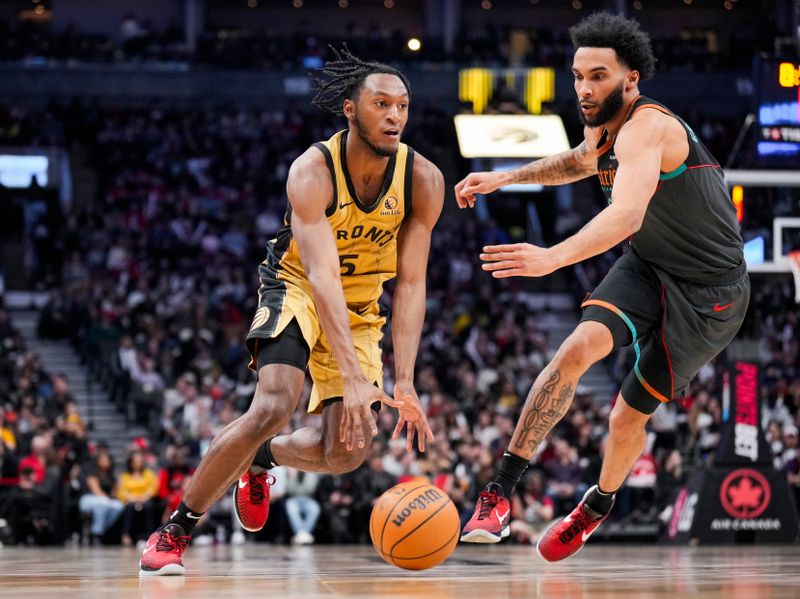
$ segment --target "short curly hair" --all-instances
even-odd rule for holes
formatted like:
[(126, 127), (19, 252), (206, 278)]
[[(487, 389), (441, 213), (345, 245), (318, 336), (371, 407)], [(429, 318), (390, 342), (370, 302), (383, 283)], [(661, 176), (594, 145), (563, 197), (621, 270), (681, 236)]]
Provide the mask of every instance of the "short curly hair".
[(619, 61), (631, 69), (639, 72), (641, 80), (646, 80), (654, 74), (656, 60), (653, 53), (650, 37), (645, 32), (641, 30), (638, 22), (624, 17), (603, 12), (590, 15), (571, 28), (569, 32), (575, 49), (586, 47), (611, 48), (616, 52)]

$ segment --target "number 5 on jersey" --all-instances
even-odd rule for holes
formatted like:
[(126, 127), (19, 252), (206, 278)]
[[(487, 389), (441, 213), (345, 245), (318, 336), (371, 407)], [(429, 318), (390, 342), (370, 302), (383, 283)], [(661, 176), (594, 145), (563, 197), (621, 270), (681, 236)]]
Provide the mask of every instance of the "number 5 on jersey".
[(356, 266), (355, 262), (358, 258), (358, 254), (346, 254), (339, 256), (340, 260), (340, 267), (345, 270), (341, 271), (341, 276), (346, 276), (353, 275), (355, 272)]

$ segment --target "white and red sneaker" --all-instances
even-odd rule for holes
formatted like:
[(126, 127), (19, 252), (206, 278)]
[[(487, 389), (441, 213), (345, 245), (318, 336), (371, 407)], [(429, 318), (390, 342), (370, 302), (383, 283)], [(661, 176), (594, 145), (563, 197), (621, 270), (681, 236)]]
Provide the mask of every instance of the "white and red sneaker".
[(480, 493), (473, 516), (463, 529), (461, 537), (461, 542), (486, 543), (496, 543), (510, 534), (509, 522), (510, 518), (510, 503), (504, 495), (501, 486), (495, 483), (489, 483), (484, 491)]
[(608, 516), (599, 514), (585, 505), (587, 496), (595, 489), (596, 485), (588, 490), (579, 504), (571, 513), (553, 524), (541, 535), (537, 544), (537, 551), (542, 558), (550, 562), (563, 560), (577, 553), (585, 544), (591, 535)]
[(181, 558), (192, 536), (183, 534), (183, 528), (176, 524), (168, 524), (167, 526), (152, 533), (148, 539), (140, 561), (140, 576), (153, 576), (182, 575), (186, 572)]
[(256, 532), (263, 528), (267, 520), (269, 512), (269, 486), (275, 483), (275, 478), (266, 471), (255, 475), (248, 469), (238, 480), (233, 493), (234, 513), (241, 527), (250, 532)]

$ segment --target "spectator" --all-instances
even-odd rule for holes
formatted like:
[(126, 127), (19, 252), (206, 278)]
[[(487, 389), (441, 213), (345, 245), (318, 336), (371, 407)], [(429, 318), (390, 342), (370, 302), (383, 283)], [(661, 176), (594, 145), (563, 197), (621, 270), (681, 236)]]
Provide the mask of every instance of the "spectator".
[(320, 514), (320, 507), (314, 497), (319, 481), (319, 475), (315, 473), (310, 473), (289, 469), (287, 473), (287, 496), (285, 504), (286, 513), (293, 535), (291, 540), (293, 544), (302, 545), (314, 544), (315, 539), (313, 534)]
[(354, 509), (356, 521), (364, 521), (368, 522), (375, 503), (380, 496), (397, 482), (396, 478), (385, 470), (383, 466), (382, 447), (376, 442), (366, 462), (355, 473), (355, 502)]
[(159, 472), (159, 484), (158, 491), (160, 518), (161, 522), (165, 522), (170, 513), (176, 509), (182, 499), (188, 481), (193, 471), (188, 462), (189, 448), (184, 445), (168, 445), (165, 451), (165, 465)]
[(42, 435), (38, 435), (32, 439), (32, 450), (31, 454), (20, 460), (19, 466), (20, 472), (23, 470), (29, 470), (32, 474), (36, 484), (43, 484), (46, 472), (47, 454), (52, 452), (52, 443), (49, 437)]
[(4, 409), (0, 406), (0, 443), (4, 444), (10, 451), (14, 451), (17, 446), (16, 436), (10, 422), (11, 418), (6, 413)]
[(20, 469), (18, 486), (11, 495), (9, 499), (9, 520), (12, 524), (16, 543), (21, 544), (29, 544), (34, 543), (38, 545), (48, 544), (52, 542), (54, 535), (52, 520), (52, 507), (54, 498), (47, 487), (37, 481), (37, 474), (31, 467), (27, 466)]
[(563, 439), (557, 439), (552, 442), (553, 448), (553, 457), (544, 462), (543, 467), (548, 476), (547, 494), (553, 501), (559, 514), (566, 513), (572, 510), (581, 499), (587, 488), (586, 484), (582, 482), (583, 478), (577, 457), (577, 452)]
[(687, 481), (687, 476), (683, 466), (683, 460), (680, 452), (677, 448), (665, 454), (662, 464), (657, 473), (655, 492), (656, 490), (655, 501), (658, 509), (662, 510), (673, 504), (680, 489), (684, 486)]
[(512, 498), (511, 507), (511, 533), (518, 542), (526, 544), (535, 544), (543, 530), (554, 517), (555, 513), (553, 500), (545, 494), (544, 478), (540, 470), (531, 470), (525, 475), (517, 491)]
[(351, 472), (341, 475), (329, 475), (321, 477), (317, 490), (317, 501), (320, 506), (323, 519), (327, 526), (329, 541), (335, 544), (350, 543), (358, 541), (360, 536), (364, 535), (365, 528), (362, 523), (356, 521), (354, 517), (354, 505), (356, 498), (355, 473)]
[(116, 499), (117, 483), (114, 473), (113, 461), (108, 451), (98, 451), (94, 458), (93, 463), (87, 466), (82, 473), (82, 494), (79, 501), (79, 508), (82, 513), (91, 516), (91, 533), (95, 541), (100, 541), (116, 522), (124, 507), (122, 503)]
[(137, 538), (137, 533), (146, 534), (156, 527), (156, 511), (157, 503), (153, 500), (157, 497), (158, 489), (158, 480), (154, 472), (146, 467), (144, 455), (141, 451), (132, 451), (128, 457), (126, 468), (120, 477), (117, 492), (117, 496), (124, 506), (122, 530), (122, 545), (131, 546)]

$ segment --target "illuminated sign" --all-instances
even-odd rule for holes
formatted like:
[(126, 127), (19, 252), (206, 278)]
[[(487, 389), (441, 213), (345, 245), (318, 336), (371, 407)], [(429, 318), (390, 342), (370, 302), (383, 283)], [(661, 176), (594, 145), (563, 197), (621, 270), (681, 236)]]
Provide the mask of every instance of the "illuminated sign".
[(791, 142), (800, 143), (800, 126), (793, 126), (786, 125), (782, 126), (776, 126), (760, 127), (760, 141), (781, 142)]
[[(792, 62), (764, 60), (759, 63), (757, 104), (759, 129), (757, 134), (756, 147), (759, 156), (780, 160), (790, 157), (800, 157), (800, 66)], [(787, 168), (792, 163), (786, 163)]]
[(16, 155), (0, 154), (0, 184), (8, 188), (28, 188), (34, 181), (41, 187), (46, 187), (48, 183), (48, 171), (49, 161), (47, 156), (27, 155)]
[(459, 75), (459, 100), (472, 103), (473, 113), (482, 114), (498, 88), (502, 87), (510, 91), (516, 100), (532, 114), (540, 114), (542, 109), (542, 103), (554, 100), (555, 96), (555, 72), (553, 68), (511, 69), (499, 69), (472, 68), (460, 70)]
[(464, 158), (535, 158), (549, 156), (568, 150), (569, 144), (561, 117), (557, 115), (456, 115), (454, 119), (460, 151)]
[(738, 222), (742, 222), (743, 218), (744, 206), (744, 190), (741, 185), (737, 185), (732, 188), (731, 192), (732, 198), (732, 202), (736, 210), (737, 218)]
[(796, 67), (793, 63), (784, 62), (779, 64), (778, 71), (778, 82), (780, 86), (789, 88), (796, 87), (800, 87), (800, 66)]

